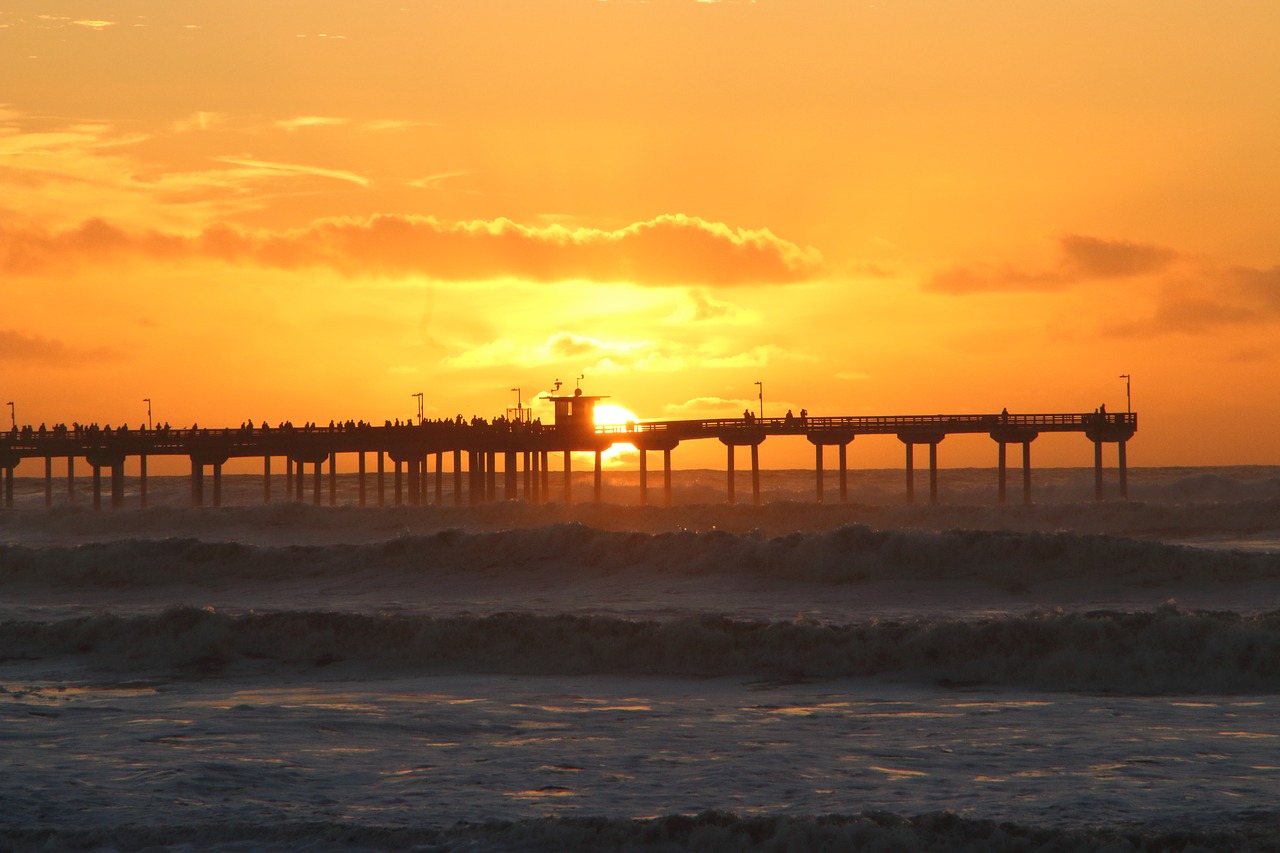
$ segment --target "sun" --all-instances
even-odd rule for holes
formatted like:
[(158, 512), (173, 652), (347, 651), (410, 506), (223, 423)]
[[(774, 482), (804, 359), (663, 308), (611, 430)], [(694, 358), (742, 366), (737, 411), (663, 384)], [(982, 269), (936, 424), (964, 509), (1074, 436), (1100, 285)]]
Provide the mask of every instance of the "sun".
[[(638, 421), (637, 416), (629, 410), (616, 404), (597, 404), (594, 408), (594, 422), (596, 426), (624, 426)], [(608, 463), (616, 463), (621, 462), (624, 455), (636, 453), (636, 447), (630, 443), (617, 443), (610, 446), (602, 455), (602, 461)]]
[(596, 426), (624, 426), (629, 423), (633, 423), (638, 420), (637, 416), (632, 412), (621, 406), (614, 404), (597, 404), (594, 408), (594, 422)]

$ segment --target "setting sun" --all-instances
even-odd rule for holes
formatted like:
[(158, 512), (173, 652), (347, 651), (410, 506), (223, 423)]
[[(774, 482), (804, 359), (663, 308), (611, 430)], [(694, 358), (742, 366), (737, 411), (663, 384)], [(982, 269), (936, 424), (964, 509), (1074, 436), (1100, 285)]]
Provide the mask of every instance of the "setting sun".
[[(639, 420), (635, 414), (622, 406), (606, 403), (600, 403), (594, 407), (594, 421), (597, 426), (611, 426), (624, 427), (634, 424)], [(633, 455), (637, 453), (637, 448), (629, 442), (612, 444), (601, 456), (604, 463), (614, 466), (630, 460)]]
[(600, 403), (594, 407), (594, 421), (597, 426), (624, 426), (635, 423), (639, 420), (635, 414), (624, 407), (614, 404)]

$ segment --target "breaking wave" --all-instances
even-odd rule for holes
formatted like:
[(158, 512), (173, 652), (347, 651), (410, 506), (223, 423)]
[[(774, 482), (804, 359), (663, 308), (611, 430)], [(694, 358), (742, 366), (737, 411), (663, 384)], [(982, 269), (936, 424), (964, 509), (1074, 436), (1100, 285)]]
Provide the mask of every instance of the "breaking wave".
[(32, 661), (77, 656), (99, 670), (115, 673), (174, 672), (208, 676), (307, 671), (335, 665), (345, 674), (426, 674), (460, 673), (559, 675), (621, 674), (708, 678), (741, 677), (766, 680), (876, 677), (953, 685), (991, 684), (1061, 691), (1136, 693), (1272, 693), (1280, 691), (1280, 611), (1252, 617), (1230, 613), (1182, 611), (1170, 605), (1146, 612), (1035, 612), (1019, 617), (972, 621), (913, 621), (831, 625), (803, 619), (786, 622), (743, 621), (715, 615), (663, 621), (587, 616), (506, 613), (481, 617), (375, 616), (333, 612), (289, 612), (230, 615), (211, 610), (177, 606), (158, 614), (125, 617), (107, 613), (50, 623), (10, 621), (0, 625), (0, 646), (8, 660)]
[(1280, 558), (1273, 554), (1224, 551), (1091, 534), (961, 530), (939, 532), (875, 530), (859, 524), (828, 531), (769, 537), (757, 532), (689, 531), (654, 533), (608, 531), (570, 523), (537, 528), (484, 532), (443, 531), (431, 534), (401, 536), (370, 544), (265, 546), (182, 538), (158, 540), (134, 539), (65, 546), (0, 545), (0, 588), (19, 585), (49, 588), (143, 588), (217, 580), (242, 582), (385, 575), (388, 581), (397, 576), (479, 571), (510, 573), (514, 582), (524, 573), (552, 571), (566, 576), (634, 573), (639, 576), (737, 574), (810, 582), (843, 583), (885, 579), (978, 579), (1008, 585), (1074, 578), (1125, 579), (1136, 583), (1171, 579), (1234, 582), (1280, 577)]
[(129, 827), (98, 830), (11, 830), (0, 834), (14, 851), (59, 851), (118, 849), (241, 851), (248, 849), (269, 853), (304, 849), (315, 853), (399, 850), (436, 851), (520, 851), (526, 853), (613, 850), (735, 852), (791, 850), (847, 850), (967, 853), (1053, 851), (1060, 853), (1132, 853), (1157, 850), (1250, 852), (1274, 850), (1275, 814), (1264, 812), (1243, 814), (1242, 827), (1212, 831), (1159, 828), (1109, 827), (1077, 829), (1054, 826), (1034, 827), (1004, 822), (969, 819), (946, 812), (907, 817), (884, 812), (813, 817), (744, 816), (713, 810), (695, 815), (670, 815), (656, 818), (564, 817), (433, 827), (402, 827), (313, 822), (305, 823)]

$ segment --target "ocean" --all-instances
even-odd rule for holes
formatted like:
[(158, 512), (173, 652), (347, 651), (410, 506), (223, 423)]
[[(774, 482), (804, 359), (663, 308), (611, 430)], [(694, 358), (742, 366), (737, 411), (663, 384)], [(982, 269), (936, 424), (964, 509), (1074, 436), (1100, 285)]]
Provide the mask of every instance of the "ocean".
[(355, 475), (339, 475), (338, 506), (263, 501), (259, 475), (224, 477), (222, 507), (189, 508), (185, 477), (151, 477), (143, 510), (133, 480), (123, 510), (92, 512), (85, 489), (69, 502), (62, 482), (46, 510), (43, 479), (18, 478), (16, 508), (0, 512), (0, 849), (29, 851), (1076, 850), (1278, 850), (1280, 833), (1280, 467), (1131, 469), (1129, 501), (1092, 501), (1092, 469), (1037, 470), (1033, 505), (996, 505), (994, 470), (943, 470), (939, 505), (903, 503), (902, 471), (850, 471), (849, 503), (838, 502), (832, 473), (818, 504), (810, 471), (763, 471), (763, 503), (726, 502), (724, 472), (676, 471), (673, 507), (639, 505), (636, 473), (607, 472), (603, 504), (592, 504), (589, 475), (574, 486), (575, 503), (357, 507)]

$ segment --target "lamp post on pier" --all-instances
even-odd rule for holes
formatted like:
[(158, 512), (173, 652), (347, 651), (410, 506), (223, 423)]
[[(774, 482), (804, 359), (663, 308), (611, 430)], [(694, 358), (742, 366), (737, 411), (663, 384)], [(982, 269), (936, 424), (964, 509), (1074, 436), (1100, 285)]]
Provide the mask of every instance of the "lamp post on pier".
[(763, 388), (762, 381), (756, 381), (754, 384), (758, 386), (759, 396), (759, 415), (761, 420), (763, 420)]
[(152, 418), (152, 401), (149, 397), (142, 400), (147, 404), (148, 420), (148, 431), (153, 431)]
[(1118, 377), (1124, 379), (1126, 384), (1126, 412), (1128, 413), (1132, 411), (1131, 404), (1131, 374), (1123, 374)]
[(15, 403), (12, 401), (8, 401), (7, 404), (11, 410), (11, 426), (16, 430), (16, 414)]
[(409, 395), (417, 399), (417, 410), (418, 424), (422, 425), (424, 416), (423, 401), (423, 392), (416, 392), (416, 393)]
[[(522, 389), (518, 387), (509, 389), (517, 394), (517, 406), (515, 410), (515, 421), (518, 423), (525, 423), (524, 411), (522, 403)], [(508, 413), (510, 416), (510, 409)]]

